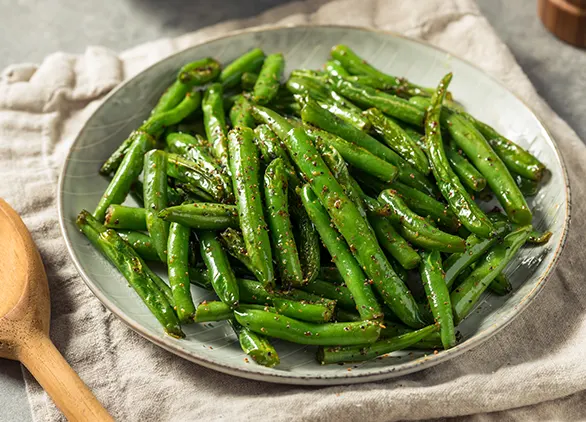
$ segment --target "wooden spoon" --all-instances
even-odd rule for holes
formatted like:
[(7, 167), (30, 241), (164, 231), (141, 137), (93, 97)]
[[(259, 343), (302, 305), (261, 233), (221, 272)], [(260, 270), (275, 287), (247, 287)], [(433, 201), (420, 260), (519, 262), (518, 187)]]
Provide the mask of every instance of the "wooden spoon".
[(50, 320), (50, 305), (48, 283), (42, 261), (28, 230), (18, 215), (5, 201), (0, 199), (0, 357), (21, 361), (51, 397), (57, 406), (69, 420), (80, 421), (113, 421), (111, 417), (55, 347), (48, 336)]

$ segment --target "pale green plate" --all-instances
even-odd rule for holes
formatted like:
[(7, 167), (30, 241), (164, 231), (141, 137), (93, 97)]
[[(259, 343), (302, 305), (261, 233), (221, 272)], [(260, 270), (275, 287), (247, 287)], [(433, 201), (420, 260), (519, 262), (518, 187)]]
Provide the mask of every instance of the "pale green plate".
[[(104, 304), (130, 327), (151, 341), (176, 354), (199, 364), (231, 374), (252, 379), (292, 384), (321, 385), (364, 382), (397, 376), (424, 369), (454, 357), (480, 344), (506, 325), (524, 309), (541, 289), (559, 256), (564, 243), (569, 221), (569, 188), (565, 169), (554, 142), (548, 132), (528, 107), (499, 83), (472, 65), (426, 44), (392, 34), (345, 27), (291, 27), (283, 28), (247, 30), (196, 46), (172, 56), (150, 67), (113, 91), (87, 122), (72, 147), (62, 172), (59, 187), (59, 208), (62, 230), (75, 265), (90, 289)], [(144, 120), (160, 95), (173, 80), (178, 70), (184, 63), (211, 55), (225, 64), (253, 47), (260, 47), (267, 53), (284, 52), (288, 71), (295, 68), (320, 68), (328, 57), (329, 48), (338, 43), (347, 44), (375, 66), (394, 75), (404, 76), (421, 85), (434, 86), (445, 73), (452, 70), (454, 77), (450, 89), (458, 100), (473, 114), (528, 149), (547, 165), (553, 176), (530, 203), (534, 211), (536, 228), (552, 230), (553, 236), (546, 247), (524, 248), (507, 270), (515, 291), (506, 297), (486, 296), (467, 320), (458, 327), (464, 340), (453, 349), (428, 356), (418, 352), (396, 353), (392, 357), (350, 366), (320, 366), (315, 360), (315, 349), (280, 341), (273, 342), (282, 360), (277, 368), (269, 369), (247, 361), (228, 325), (224, 323), (201, 324), (185, 327), (187, 339), (177, 340), (166, 336), (157, 322), (123, 278), (88, 242), (76, 229), (74, 219), (81, 209), (93, 210), (109, 182), (97, 174), (100, 165), (128, 134)], [(212, 298), (211, 293), (192, 287), (196, 302)]]

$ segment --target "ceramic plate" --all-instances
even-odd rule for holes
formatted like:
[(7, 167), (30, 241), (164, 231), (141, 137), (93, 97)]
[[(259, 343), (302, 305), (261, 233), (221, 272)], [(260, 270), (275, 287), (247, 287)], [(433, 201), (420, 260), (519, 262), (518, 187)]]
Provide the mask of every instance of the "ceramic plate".
[[(354, 28), (353, 27), (288, 27), (246, 30), (193, 47), (162, 60), (120, 86), (108, 96), (87, 122), (72, 146), (60, 178), (59, 193), (60, 222), (69, 251), (83, 279), (102, 303), (134, 330), (157, 345), (193, 362), (236, 376), (273, 382), (312, 385), (326, 385), (363, 382), (398, 376), (424, 369), (454, 357), (480, 344), (505, 326), (525, 308), (542, 288), (563, 247), (569, 220), (569, 187), (563, 163), (551, 136), (527, 106), (499, 83), (474, 66), (430, 45), (393, 34)], [(471, 113), (528, 149), (547, 165), (552, 174), (548, 182), (529, 203), (534, 211), (536, 228), (552, 230), (553, 236), (545, 247), (525, 248), (506, 270), (514, 288), (513, 293), (503, 297), (486, 295), (476, 309), (458, 328), (464, 340), (453, 349), (426, 356), (419, 352), (395, 353), (390, 357), (350, 366), (320, 366), (315, 360), (315, 349), (281, 341), (274, 342), (282, 363), (272, 370), (247, 361), (227, 323), (197, 324), (185, 327), (186, 339), (178, 340), (166, 336), (158, 323), (120, 274), (88, 242), (76, 229), (75, 218), (81, 209), (93, 210), (109, 181), (97, 174), (100, 165), (133, 129), (139, 126), (184, 63), (211, 55), (225, 64), (254, 47), (260, 47), (267, 53), (281, 52), (286, 56), (287, 72), (296, 68), (320, 68), (328, 57), (329, 49), (337, 43), (345, 43), (378, 68), (425, 86), (434, 86), (448, 70), (455, 74), (450, 90)], [(195, 302), (213, 298), (209, 292), (192, 286)]]

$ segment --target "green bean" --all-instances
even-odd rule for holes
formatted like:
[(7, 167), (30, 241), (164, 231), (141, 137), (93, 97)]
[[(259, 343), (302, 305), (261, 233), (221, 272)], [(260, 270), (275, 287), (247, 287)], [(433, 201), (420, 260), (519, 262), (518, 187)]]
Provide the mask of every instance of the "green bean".
[(519, 249), (526, 241), (530, 234), (531, 226), (522, 226), (505, 236), (502, 242), (493, 246), (488, 252), (476, 265), (474, 271), (451, 293), (451, 301), (456, 325), (460, 322), (470, 313), (477, 302), (481, 294), (485, 291), (488, 286), (506, 266), (516, 254)]
[(222, 85), (218, 83), (214, 83), (207, 88), (202, 101), (202, 107), (204, 123), (207, 138), (212, 146), (212, 152), (216, 158), (224, 168), (228, 169), (228, 147), (227, 134), (228, 130), (225, 120), (225, 116), (223, 104), (223, 92)]
[(327, 282), (334, 284), (343, 284), (344, 280), (341, 274), (335, 265), (334, 267), (321, 267), (319, 273), (318, 278)]
[(185, 94), (181, 101), (173, 108), (150, 116), (139, 129), (133, 132), (114, 152), (107, 160), (100, 169), (100, 173), (106, 175), (116, 171), (129, 151), (132, 144), (136, 137), (142, 137), (146, 134), (156, 138), (161, 135), (166, 127), (171, 126), (180, 122), (194, 112), (201, 105), (201, 94), (197, 91), (192, 91)]
[(233, 312), (239, 323), (254, 332), (300, 344), (319, 345), (346, 345), (371, 343), (377, 340), (380, 332), (380, 326), (375, 322), (367, 321), (343, 323), (334, 323), (314, 324), (300, 321), (281, 315), (255, 310), (241, 311), (237, 310)]
[(191, 294), (190, 288), (188, 256), (190, 229), (177, 223), (170, 224), (167, 251), (167, 260), (169, 280), (175, 304), (175, 308), (178, 318), (181, 323), (187, 323), (193, 320), (195, 312), (195, 306)]
[(287, 82), (287, 89), (293, 94), (296, 101), (302, 105), (306, 101), (305, 96), (308, 96), (317, 102), (319, 106), (329, 111), (341, 119), (361, 130), (369, 131), (370, 125), (369, 120), (361, 114), (361, 109), (342, 97), (334, 91), (332, 91), (324, 84), (311, 78), (305, 77), (292, 77)]
[(214, 290), (222, 302), (226, 303), (229, 307), (234, 308), (238, 306), (239, 300), (239, 287), (229, 262), (228, 257), (223, 248), (215, 233), (210, 231), (199, 231), (198, 236), (200, 243), (200, 251), (207, 268), (207, 276)]
[(253, 116), (257, 121), (268, 125), (273, 132), (282, 140), (288, 136), (288, 132), (293, 129), (294, 126), (283, 117), (276, 112), (268, 108), (257, 105), (252, 105), (252, 112)]
[(159, 212), (158, 216), (166, 221), (179, 223), (194, 229), (205, 230), (221, 230), (230, 227), (236, 228), (239, 227), (239, 220), (236, 206), (212, 203), (192, 203), (166, 208)]
[(447, 205), (438, 201), (430, 196), (418, 190), (405, 185), (396, 181), (390, 185), (390, 188), (396, 190), (408, 207), (421, 216), (425, 217), (447, 229), (451, 232), (456, 232), (460, 226), (460, 222)]
[(345, 347), (319, 347), (317, 354), (317, 359), (322, 365), (336, 363), (364, 361), (373, 359), (379, 356), (383, 355), (411, 347), (431, 334), (439, 329), (437, 325), (431, 325), (415, 331), (410, 332), (394, 337), (383, 339), (369, 345), (360, 345)]
[(532, 230), (529, 237), (528, 242), (528, 243), (533, 244), (543, 244), (547, 243), (552, 236), (554, 234), (550, 231), (540, 232), (536, 230)]
[(231, 228), (222, 231), (220, 235), (222, 242), (230, 255), (231, 255), (243, 264), (248, 270), (252, 272), (257, 280), (262, 281), (264, 277), (264, 273), (262, 271), (252, 260), (248, 252), (247, 251), (245, 243), (241, 233)]
[(256, 82), (258, 79), (258, 73), (250, 72), (243, 72), (241, 78), (241, 85), (243, 90), (246, 91), (252, 91)]
[(351, 292), (345, 284), (340, 285), (316, 279), (302, 286), (301, 290), (310, 294), (323, 298), (327, 301), (331, 300), (336, 302), (337, 306), (349, 310), (356, 311), (357, 307), (356, 302)]
[(254, 133), (250, 128), (237, 128), (231, 130), (229, 134), (230, 167), (233, 180), (234, 191), (237, 196), (238, 211), (242, 232), (248, 255), (255, 267), (259, 269), (263, 277), (259, 280), (266, 286), (274, 286), (274, 274), (269, 236), (263, 213), (262, 199), (259, 184), (259, 164), (258, 153), (253, 141)]
[(512, 221), (519, 224), (530, 224), (533, 217), (523, 196), (505, 165), (486, 140), (473, 124), (458, 114), (452, 113), (444, 120), (449, 132), (456, 144), (460, 147), (475, 166), (486, 179), (488, 184)]
[(489, 239), (478, 238), (476, 235), (472, 234), (466, 239), (466, 251), (463, 253), (456, 253), (451, 255), (444, 263), (445, 279), (446, 284), (450, 290), (458, 276), (466, 269), (483, 256), (490, 247), (497, 243), (498, 238), (510, 231), (510, 225), (503, 222), (494, 222), (496, 230), (496, 236)]
[(512, 291), (512, 286), (504, 273), (500, 273), (489, 285), (488, 288), (494, 293), (500, 296), (504, 296)]
[(259, 48), (255, 48), (239, 57), (224, 68), (220, 74), (219, 80), (222, 82), (224, 88), (229, 88), (237, 86), (240, 83), (243, 73), (248, 72), (256, 72), (260, 69), (265, 58), (263, 51)]
[(442, 106), (452, 74), (448, 73), (439, 84), (436, 92), (433, 97), (425, 119), (425, 127), (427, 151), (435, 178), (442, 194), (463, 225), (471, 232), (483, 237), (491, 237), (494, 232), (494, 227), (479, 207), (471, 198), (450, 166), (446, 156), (440, 128), (440, 114)]
[(165, 292), (159, 288), (158, 284), (153, 280), (147, 266), (144, 262), (129, 245), (120, 238), (114, 230), (105, 228), (88, 212), (84, 210), (77, 216), (76, 224), (96, 248), (119, 270), (163, 327), (166, 333), (174, 337), (181, 338), (185, 336), (180, 327), (179, 322)]
[(282, 299), (283, 298), (273, 297), (273, 302), (276, 312), (301, 321), (320, 323), (326, 322), (331, 320), (334, 312), (335, 301), (327, 304), (300, 302)]
[(305, 302), (312, 303), (323, 304), (330, 307), (335, 307), (337, 304), (337, 300), (324, 297), (320, 295), (316, 294), (303, 290), (292, 288), (294, 289), (284, 290), (276, 293), (272, 295), (272, 300), (276, 297), (289, 300), (300, 302)]
[(233, 106), (230, 110), (230, 120), (233, 126), (238, 126), (245, 127), (254, 128), (255, 124), (255, 121), (251, 113), (250, 103), (248, 101), (243, 95), (239, 95), (236, 99)]
[(365, 75), (384, 82), (394, 87), (394, 90), (400, 93), (404, 93), (409, 96), (420, 95), (430, 96), (431, 91), (427, 88), (421, 87), (411, 83), (405, 79), (386, 74), (376, 69), (370, 65), (353, 52), (348, 46), (342, 45), (336, 45), (331, 51), (332, 58), (341, 63), (344, 68), (350, 73), (354, 75)]
[(205, 58), (184, 65), (179, 72), (177, 79), (182, 83), (192, 86), (197, 85), (203, 85), (216, 79), (220, 73), (221, 65), (218, 61), (212, 58)]
[[(369, 135), (350, 125), (337, 118), (326, 110), (321, 109), (315, 102), (309, 100), (303, 108), (301, 113), (304, 123), (310, 124), (333, 134), (339, 137), (355, 144), (367, 150), (378, 157), (396, 166), (398, 170), (397, 179), (408, 185), (433, 195), (437, 192), (433, 184), (414, 168), (393, 151)], [(282, 135), (275, 131), (280, 137), (286, 136), (286, 132)]]
[(266, 57), (262, 66), (257, 80), (253, 88), (252, 95), (252, 101), (259, 104), (264, 105), (268, 104), (276, 96), (280, 85), (280, 81), (285, 65), (284, 56), (280, 53), (279, 53), (269, 55)]
[(426, 294), (435, 322), (440, 325), (440, 334), (442, 343), (445, 349), (456, 346), (456, 338), (449, 291), (444, 280), (441, 256), (437, 250), (432, 252), (424, 252), (422, 255), (423, 259), (420, 268), (420, 273), (422, 281)]
[(375, 232), (377, 238), (381, 247), (387, 251), (393, 258), (397, 260), (402, 267), (406, 269), (412, 269), (416, 267), (421, 260), (417, 253), (393, 227), (388, 219), (371, 212), (369, 215), (369, 221)]
[[(414, 349), (425, 350), (443, 348), (440, 333), (435, 331), (425, 337), (421, 340), (407, 347), (407, 349)], [(384, 322), (385, 327), (381, 331), (380, 339), (395, 337), (408, 333), (412, 333), (414, 331), (399, 323), (388, 321)]]
[(231, 318), (230, 322), (239, 340), (240, 345), (244, 353), (251, 357), (255, 362), (263, 366), (271, 368), (274, 367), (280, 363), (279, 355), (266, 337), (259, 335), (246, 328), (241, 326), (238, 322)]
[(303, 274), (300, 262), (289, 213), (287, 177), (285, 168), (282, 160), (278, 158), (270, 163), (265, 172), (264, 177), (264, 190), (265, 208), (272, 241), (273, 249), (283, 285), (288, 286), (299, 286), (303, 284)]
[(154, 147), (154, 139), (147, 134), (141, 132), (136, 134), (133, 138), (132, 144), (123, 159), (107, 189), (102, 196), (93, 214), (97, 220), (103, 221), (108, 207), (113, 204), (121, 204), (126, 197), (132, 184), (138, 177), (142, 170), (145, 153)]
[(218, 164), (214, 157), (208, 154), (207, 150), (201, 145), (201, 141), (191, 135), (183, 133), (171, 133), (166, 136), (166, 144), (170, 152), (182, 155), (196, 164), (209, 175), (213, 176), (218, 181), (218, 185), (225, 191), (225, 195), (227, 202), (233, 202), (234, 198), (230, 178), (226, 175)]
[(261, 124), (256, 127), (254, 131), (256, 144), (260, 151), (260, 158), (266, 166), (275, 159), (279, 158), (283, 161), (288, 177), (289, 183), (289, 187), (294, 188), (302, 184), (287, 153), (285, 148), (281, 146), (281, 143), (277, 136), (267, 124)]
[(390, 213), (388, 217), (391, 221), (400, 226), (400, 231), (405, 238), (415, 244), (429, 250), (436, 250), (444, 252), (464, 252), (466, 245), (464, 239), (441, 231), (435, 227), (431, 226), (427, 220), (411, 211), (396, 191), (390, 189), (382, 192), (379, 197), (379, 201), (387, 205), (390, 209)]
[(196, 163), (177, 154), (171, 153), (166, 153), (167, 161), (167, 172), (168, 176), (178, 180), (187, 189), (208, 202), (225, 202), (229, 201), (228, 193), (217, 179), (210, 175)]
[(335, 224), (366, 273), (373, 281), (375, 287), (389, 306), (407, 325), (417, 327), (423, 324), (414, 300), (410, 292), (405, 285), (397, 276), (388, 262), (368, 224), (363, 218), (356, 207), (343, 191), (340, 185), (333, 176), (309, 138), (301, 128), (294, 128), (284, 141), (291, 155), (297, 166), (309, 182), (313, 190), (327, 210)]
[(146, 212), (144, 208), (128, 207), (126, 206), (113, 204), (108, 207), (105, 217), (105, 226), (109, 228), (133, 230), (138, 231), (146, 231)]
[(167, 247), (169, 232), (169, 222), (158, 217), (158, 212), (167, 207), (167, 189), (166, 158), (165, 153), (159, 150), (154, 150), (147, 153), (144, 158), (144, 168), (143, 172), (144, 182), (144, 187), (143, 194), (145, 202), (146, 218), (146, 223), (149, 234), (160, 258), (162, 262), (167, 262)]
[(539, 161), (536, 157), (518, 145), (498, 133), (495, 129), (466, 113), (462, 113), (462, 116), (469, 120), (488, 142), (494, 151), (500, 158), (511, 172), (533, 181), (540, 181), (545, 173), (545, 165)]
[(334, 86), (334, 90), (339, 94), (347, 98), (358, 105), (365, 107), (373, 107), (378, 109), (382, 112), (403, 122), (419, 126), (423, 124), (425, 113), (421, 108), (400, 97), (382, 92), (366, 86), (360, 86), (342, 78), (336, 77), (331, 77)]
[(511, 176), (512, 175), (519, 189), (524, 196), (527, 197), (535, 196), (539, 190), (539, 182), (532, 180), (511, 172)]
[(173, 108), (182, 101), (187, 93), (191, 89), (190, 85), (182, 83), (177, 78), (165, 91), (158, 101), (154, 108), (151, 111), (151, 115), (155, 115), (169, 110)]
[(148, 261), (160, 261), (157, 251), (152, 242), (151, 238), (146, 234), (137, 231), (123, 230), (118, 230), (117, 232), (120, 237), (127, 242), (142, 259)]
[(219, 301), (204, 301), (197, 306), (194, 317), (194, 322), (198, 323), (205, 322), (214, 322), (219, 321), (228, 320), (233, 317), (233, 311), (228, 305), (223, 302)]
[(299, 258), (303, 275), (304, 283), (310, 283), (315, 280), (319, 273), (321, 259), (320, 240), (319, 236), (305, 209), (301, 203), (299, 196), (295, 195), (290, 191), (290, 206), (290, 211), (292, 219), (297, 229), (294, 233), (297, 247), (299, 254)]
[(390, 118), (385, 117), (381, 111), (375, 108), (371, 108), (365, 111), (365, 113), (374, 129), (381, 137), (386, 144), (404, 159), (413, 166), (420, 172), (425, 175), (430, 173), (429, 162), (425, 154), (413, 139), (404, 131), (400, 125)]
[(295, 69), (291, 72), (290, 76), (295, 78), (298, 77), (308, 77), (325, 82), (326, 82), (326, 74), (324, 71), (307, 69)]
[(445, 148), (446, 155), (452, 169), (459, 178), (463, 185), (473, 191), (480, 192), (486, 188), (486, 180), (470, 162), (463, 156), (454, 142), (450, 140)]
[(328, 60), (325, 65), (325, 70), (328, 75), (343, 77), (349, 77), (350, 75), (348, 72), (342, 65), (338, 60)]
[(398, 173), (397, 167), (373, 154), (366, 149), (345, 140), (337, 136), (321, 130), (313, 128), (306, 128), (306, 132), (314, 141), (323, 143), (336, 149), (344, 159), (351, 165), (386, 182), (390, 182), (395, 179)]
[[(332, 258), (352, 296), (355, 310), (356, 308), (363, 319), (374, 319), (379, 318), (382, 314), (379, 306), (366, 276), (358, 263), (352, 254), (348, 246), (334, 227), (326, 211), (308, 185), (305, 185), (301, 191), (301, 195), (304, 206), (310, 218), (316, 227), (319, 234), (326, 247), (332, 256)], [(312, 286), (316, 285), (315, 281)]]

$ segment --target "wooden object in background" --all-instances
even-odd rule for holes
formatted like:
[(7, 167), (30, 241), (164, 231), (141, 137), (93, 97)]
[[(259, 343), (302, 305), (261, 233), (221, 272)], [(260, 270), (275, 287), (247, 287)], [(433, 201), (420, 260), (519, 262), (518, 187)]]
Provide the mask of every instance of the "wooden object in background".
[(50, 311), (50, 304), (48, 283), (41, 258), (26, 227), (18, 215), (4, 200), (0, 199), (0, 279), (0, 357), (21, 361), (51, 397), (57, 406), (70, 421), (113, 421), (111, 417), (54, 346), (49, 337)]
[(586, 0), (539, 0), (538, 7), (538, 13), (545, 27), (562, 40), (579, 47), (586, 48)]

